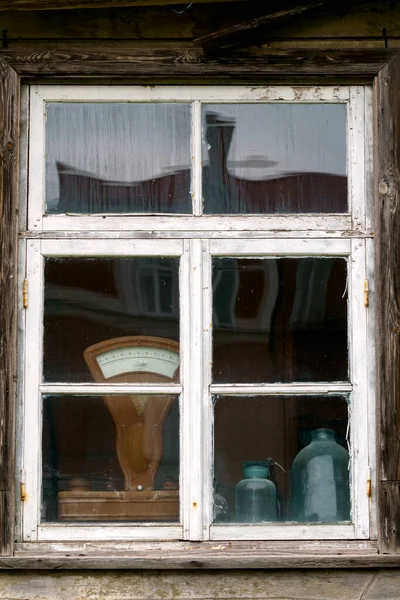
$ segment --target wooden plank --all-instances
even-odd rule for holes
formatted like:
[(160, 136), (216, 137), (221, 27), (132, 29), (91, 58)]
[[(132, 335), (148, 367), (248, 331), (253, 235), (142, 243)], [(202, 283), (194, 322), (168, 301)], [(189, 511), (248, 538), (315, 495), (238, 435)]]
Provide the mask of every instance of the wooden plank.
[(113, 556), (59, 555), (55, 554), (5, 558), (0, 559), (0, 569), (39, 569), (43, 570), (62, 569), (70, 570), (75, 569), (114, 569), (118, 570), (131, 569), (183, 569), (187, 570), (212, 569), (284, 569), (288, 568), (307, 569), (344, 569), (388, 567), (398, 567), (400, 563), (400, 555), (378, 555), (368, 556), (347, 554), (326, 556), (319, 554), (292, 556), (249, 554), (235, 555), (231, 553), (207, 554), (192, 551), (180, 556), (170, 555), (165, 553), (149, 554), (124, 555), (113, 554)]
[[(187, 4), (187, 0), (2, 0), (0, 12), (10, 10), (16, 11), (53, 10), (88, 9), (117, 8), (143, 6), (164, 5), (183, 4)], [(242, 2), (250, 0), (196, 0), (196, 2), (210, 2), (214, 3), (225, 2)]]
[(0, 275), (0, 448), (0, 554), (7, 555), (12, 553), (13, 545), (14, 507), (15, 446), (14, 439), (16, 381), (16, 320), (17, 316), (16, 303), (17, 259), (16, 261), (19, 192), (18, 188), (19, 174), (18, 156), (19, 136), (19, 80), (16, 72), (0, 58), (0, 254), (1, 258)]
[(15, 553), (18, 557), (29, 556), (33, 554), (46, 555), (52, 552), (63, 554), (76, 553), (88, 556), (96, 554), (109, 556), (112, 552), (121, 553), (147, 554), (152, 551), (157, 551), (176, 554), (183, 554), (197, 549), (203, 553), (230, 549), (234, 552), (243, 554), (249, 551), (260, 553), (264, 555), (299, 555), (303, 554), (310, 555), (319, 554), (334, 555), (338, 554), (361, 555), (374, 555), (378, 553), (376, 541), (367, 540), (327, 541), (315, 540), (311, 541), (301, 540), (282, 541), (277, 540), (269, 541), (236, 541), (231, 544), (223, 544), (216, 547), (215, 542), (204, 541), (200, 546), (197, 542), (179, 541), (167, 541), (161, 546), (159, 541), (139, 541), (133, 540), (115, 541), (93, 541), (85, 540), (80, 542), (63, 541), (43, 542), (32, 543), (28, 542), (16, 544)]
[(261, 26), (270, 25), (279, 21), (281, 22), (286, 19), (301, 15), (312, 10), (320, 7), (326, 4), (328, 0), (318, 0), (308, 3), (264, 15), (223, 29), (207, 35), (194, 39), (194, 46), (202, 46), (229, 36), (251, 30), (253, 30)]
[(379, 547), (381, 552), (400, 553), (400, 235), (400, 67), (400, 56), (396, 58), (382, 70), (377, 77), (375, 89), (377, 142), (375, 150), (376, 178), (376, 250), (377, 382), (378, 406), (378, 524)]
[[(243, 22), (261, 14), (262, 7), (256, 2), (233, 2), (228, 5), (218, 3), (209, 3), (206, 8), (199, 2), (193, 3), (188, 10), (184, 10), (189, 2), (174, 12), (169, 6), (140, 6), (115, 9), (108, 8), (89, 11), (71, 10), (58, 11), (54, 10), (30, 12), (27, 20), (25, 11), (6, 11), (1, 13), (1, 30), (6, 30), (10, 49), (18, 40), (29, 39), (113, 39), (180, 39), (205, 36), (213, 31), (221, 30), (233, 24)], [(378, 47), (384, 47), (382, 28), (387, 27), (387, 44), (392, 48), (400, 31), (400, 10), (391, 10), (387, 1), (374, 6), (371, 20), (371, 5), (351, 2), (337, 10), (335, 15), (328, 15), (322, 10), (310, 17), (285, 20), (279, 28), (275, 27), (268, 32), (268, 43), (288, 43), (302, 47), (312, 45), (318, 48), (325, 45), (369, 47), (374, 44)], [(274, 10), (269, 4), (264, 9), (264, 14), (269, 10)]]
[(190, 43), (159, 42), (155, 43), (95, 42), (62, 44), (55, 42), (47, 42), (43, 44), (37, 43), (13, 44), (12, 50), (0, 50), (0, 56), (5, 60), (22, 76), (45, 76), (62, 77), (71, 76), (91, 78), (112, 78), (125, 76), (139, 81), (150, 76), (165, 81), (202, 77), (218, 78), (220, 82), (227, 81), (232, 82), (232, 76), (239, 77), (251, 82), (266, 75), (277, 76), (300, 76), (309, 75), (340, 76), (371, 80), (399, 50), (389, 48), (328, 50), (306, 49), (271, 49), (268, 45), (233, 50), (208, 57), (202, 48), (196, 48)]

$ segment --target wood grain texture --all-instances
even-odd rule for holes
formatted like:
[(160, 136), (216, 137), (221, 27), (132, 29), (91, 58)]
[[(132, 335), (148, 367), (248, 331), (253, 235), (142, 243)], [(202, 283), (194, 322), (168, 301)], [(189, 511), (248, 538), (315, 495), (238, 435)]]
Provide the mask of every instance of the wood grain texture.
[[(94, 9), (109, 8), (116, 8), (142, 6), (183, 4), (187, 4), (187, 0), (2, 0), (0, 8), (0, 12), (8, 10), (18, 11), (51, 10)], [(242, 2), (250, 0), (195, 0), (200, 3), (207, 2), (217, 3), (220, 2)]]
[[(399, 580), (394, 569), (372, 573), (365, 570), (308, 571), (259, 570), (253, 571), (206, 571), (190, 572), (110, 571), (105, 573), (93, 571), (67, 572), (59, 573), (42, 571), (38, 572), (3, 572), (0, 576), (0, 600), (6, 600), (77, 600), (89, 599), (94, 600), (147, 600), (151, 599), (178, 600), (245, 600), (251, 599), (258, 600), (358, 600), (362, 598), (388, 600), (397, 597)], [(381, 582), (385, 587), (386, 596), (377, 596)], [(368, 591), (373, 586), (374, 596), (362, 594)]]
[(377, 114), (375, 159), (376, 169), (376, 274), (377, 362), (378, 426), (378, 517), (379, 546), (381, 552), (400, 552), (400, 234), (400, 56), (396, 58), (380, 72), (377, 78), (375, 91), (376, 113)]
[(48, 555), (32, 555), (28, 557), (5, 557), (0, 559), (0, 571), (8, 569), (77, 570), (105, 570), (109, 569), (124, 570), (148, 569), (165, 570), (191, 570), (189, 571), (227, 569), (231, 570), (250, 569), (357, 569), (400, 568), (400, 559), (398, 555), (377, 555), (368, 557), (355, 555), (335, 556), (313, 555), (289, 556), (285, 557), (279, 556), (246, 555), (242, 556), (228, 554), (199, 556), (195, 553), (191, 556), (169, 556), (164, 553), (147, 555), (142, 554), (128, 555), (119, 555), (115, 553), (111, 556), (89, 556), (73, 554), (67, 555), (59, 555), (53, 553)]
[(19, 178), (18, 163), (19, 129), (19, 82), (17, 74), (0, 58), (0, 254), (1, 258), (0, 277), (0, 450), (0, 554), (7, 555), (12, 553), (15, 497), (14, 496), (15, 449), (14, 436), (16, 379), (16, 263), (18, 196), (18, 182)]
[[(204, 5), (196, 2), (187, 10), (182, 11), (187, 4), (177, 11), (169, 6), (140, 6), (115, 9), (110, 8), (91, 10), (29, 11), (29, 20), (25, 11), (5, 11), (1, 13), (1, 29), (6, 31), (10, 50), (21, 39), (64, 40), (92, 39), (95, 44), (96, 39), (145, 40), (169, 39), (173, 40), (198, 38), (258, 17), (270, 11), (283, 9), (274, 5), (269, 2), (267, 7), (255, 2), (244, 2), (220, 3)], [(374, 46), (383, 48), (385, 44), (381, 31), (386, 26), (388, 46), (392, 47), (400, 33), (400, 9), (396, 9), (385, 0), (376, 5), (357, 3), (351, 3), (331, 11), (329, 16), (324, 8), (311, 14), (305, 13), (303, 18), (285, 19), (281, 22), (274, 23), (270, 31), (263, 33), (262, 41), (277, 44), (295, 44), (301, 48), (312, 46), (318, 49), (328, 45), (348, 48), (357, 45), (364, 48)]]
[(269, 25), (280, 21), (300, 15), (327, 4), (328, 0), (317, 0), (308, 3), (275, 12), (240, 23), (201, 37), (194, 40), (194, 45), (201, 46), (241, 32), (252, 30), (265, 25)]
[(63, 44), (50, 42), (45, 44), (37, 43), (13, 44), (13, 49), (0, 51), (0, 56), (22, 76), (87, 77), (129, 77), (138, 79), (151, 76), (177, 80), (192, 77), (218, 77), (220, 81), (226, 80), (232, 83), (232, 77), (243, 77), (250, 81), (255, 77), (276, 76), (332, 75), (372, 79), (396, 53), (398, 49), (358, 49), (334, 50), (302, 49), (272, 49), (267, 46), (261, 46), (230, 50), (224, 53), (207, 55), (202, 48), (195, 48), (192, 43), (177, 43), (172, 42), (146, 43), (104, 42), (93, 44), (92, 42)]

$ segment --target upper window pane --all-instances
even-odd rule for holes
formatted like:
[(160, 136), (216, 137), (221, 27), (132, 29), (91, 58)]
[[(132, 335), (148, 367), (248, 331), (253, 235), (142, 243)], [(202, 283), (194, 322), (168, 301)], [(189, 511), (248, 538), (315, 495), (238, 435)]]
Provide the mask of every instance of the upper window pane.
[(79, 382), (107, 381), (112, 382), (164, 382), (178, 379), (179, 353), (179, 259), (150, 257), (116, 258), (46, 258), (45, 263), (44, 343), (44, 381)]
[(46, 141), (46, 213), (191, 213), (190, 184), (190, 104), (154, 103), (57, 103), (47, 103)]
[(342, 213), (348, 211), (346, 163), (346, 108), (344, 104), (212, 104), (203, 106), (203, 186), (204, 212), (210, 214), (232, 214), (245, 213), (258, 214), (281, 213)]
[(301, 258), (273, 258), (267, 259), (213, 258), (213, 382), (218, 383), (249, 383), (307, 381), (344, 381), (348, 379), (347, 300), (347, 261), (342, 258), (326, 258), (305, 257)]

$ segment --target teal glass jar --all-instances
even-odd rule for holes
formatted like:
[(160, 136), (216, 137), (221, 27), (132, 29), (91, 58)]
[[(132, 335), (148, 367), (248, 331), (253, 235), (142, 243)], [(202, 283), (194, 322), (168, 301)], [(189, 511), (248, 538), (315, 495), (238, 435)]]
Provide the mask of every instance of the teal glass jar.
[(236, 521), (243, 523), (258, 523), (277, 520), (277, 506), (276, 489), (274, 483), (267, 478), (269, 474), (269, 465), (268, 461), (245, 461), (243, 465), (244, 479), (237, 484), (235, 493), (236, 515)]
[(312, 439), (311, 443), (299, 452), (294, 460), (291, 473), (291, 499), (290, 506), (291, 518), (296, 521), (329, 523), (350, 520), (349, 454), (347, 451), (336, 442), (334, 430), (328, 429), (317, 429), (311, 432)]

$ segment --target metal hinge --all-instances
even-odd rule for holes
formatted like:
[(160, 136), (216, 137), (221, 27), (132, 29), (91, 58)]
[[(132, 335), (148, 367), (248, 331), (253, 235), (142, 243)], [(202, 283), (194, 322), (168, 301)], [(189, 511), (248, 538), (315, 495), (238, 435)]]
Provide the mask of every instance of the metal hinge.
[(368, 307), (369, 305), (369, 283), (367, 278), (365, 279), (364, 280), (364, 301), (365, 307)]
[(371, 471), (371, 467), (368, 467), (367, 470), (367, 496), (370, 497), (372, 496), (372, 480)]
[(23, 284), (23, 307), (25, 310), (28, 306), (28, 280), (26, 279), (24, 279)]
[(21, 471), (20, 491), (20, 499), (21, 501), (25, 501), (26, 497), (25, 475), (25, 473), (23, 469)]

